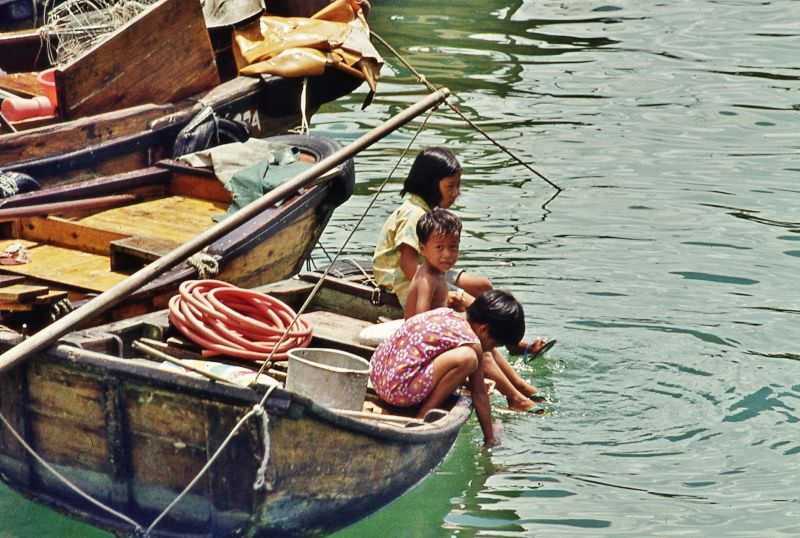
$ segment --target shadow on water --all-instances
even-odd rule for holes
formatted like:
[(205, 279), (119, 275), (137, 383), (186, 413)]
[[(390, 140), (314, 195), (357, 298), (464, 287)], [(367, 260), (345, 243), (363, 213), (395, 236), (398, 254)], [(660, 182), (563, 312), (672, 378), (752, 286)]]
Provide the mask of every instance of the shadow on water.
[(733, 347), (735, 344), (713, 334), (692, 329), (653, 324), (643, 323), (602, 322), (594, 320), (575, 320), (570, 324), (593, 329), (628, 329), (632, 328), (649, 330), (667, 333), (673, 333), (690, 335), (702, 341), (707, 343)]

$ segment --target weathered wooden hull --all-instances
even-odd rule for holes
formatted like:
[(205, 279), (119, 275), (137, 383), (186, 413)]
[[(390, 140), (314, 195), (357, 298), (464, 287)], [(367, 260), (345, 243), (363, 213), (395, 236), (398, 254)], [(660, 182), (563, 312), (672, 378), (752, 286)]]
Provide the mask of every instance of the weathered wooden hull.
[[(59, 98), (58, 117), (23, 120), (12, 125), (18, 131), (0, 134), (0, 169), (27, 173), (45, 185), (67, 181), (78, 176), (111, 174), (149, 166), (158, 160), (171, 157), (175, 136), (204, 106), (210, 106), (222, 117), (239, 120), (249, 125), (254, 136), (262, 137), (283, 133), (301, 123), (301, 97), (303, 81), (272, 76), (253, 78), (236, 76), (230, 49), (230, 28), (219, 28), (206, 33), (199, 4), (165, 1), (102, 44), (57, 71)], [(10, 73), (39, 71), (48, 67), (46, 50), (37, 32), (0, 34), (0, 68)], [(323, 104), (351, 92), (362, 82), (333, 68), (320, 76), (308, 78), (305, 108), (311, 115)], [(307, 16), (307, 9), (328, 4), (325, 0), (310, 1), (290, 0), (285, 8), (299, 16)], [(22, 73), (17, 75), (37, 87), (35, 77)], [(119, 61), (128, 54), (129, 61)]]
[[(210, 106), (222, 117), (240, 120), (249, 125), (254, 136), (264, 137), (282, 133), (299, 123), (301, 80), (268, 76), (261, 78), (240, 77), (224, 83), (195, 100), (165, 105), (144, 105), (19, 132), (0, 135), (0, 169), (28, 174), (46, 186), (91, 176), (119, 173), (149, 166), (158, 160), (171, 157), (176, 134), (204, 107), (198, 101)], [(332, 71), (309, 82), (309, 110), (314, 111), (322, 104), (351, 92), (360, 82), (338, 71)]]
[[(159, 339), (167, 329), (166, 313), (161, 312), (67, 335), (65, 343), (40, 354), (0, 378), (0, 411), (41, 457), (90, 495), (146, 527), (199, 472), (236, 423), (260, 399), (263, 389), (255, 391), (177, 374), (147, 366), (132, 357), (130, 342), (144, 334)], [(278, 388), (267, 399), (268, 423), (266, 436), (261, 417), (250, 418), (204, 477), (153, 533), (162, 536), (296, 536), (329, 532), (352, 523), (393, 500), (428, 475), (445, 456), (472, 409), (467, 397), (452, 398), (450, 413), (432, 423), (400, 424), (359, 419), (316, 405), (313, 401)], [(103, 528), (123, 533), (134, 530), (76, 495), (28, 455), (5, 428), (0, 429), (0, 475), (13, 489), (42, 503)], [(270, 457), (265, 476), (268, 489), (254, 490), (253, 486), (267, 443)], [(375, 315), (386, 310), (361, 299), (363, 309)]]

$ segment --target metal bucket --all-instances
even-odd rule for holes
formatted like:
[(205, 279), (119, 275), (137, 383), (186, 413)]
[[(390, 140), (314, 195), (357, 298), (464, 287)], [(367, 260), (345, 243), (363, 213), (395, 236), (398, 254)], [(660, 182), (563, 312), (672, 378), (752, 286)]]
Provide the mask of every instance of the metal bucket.
[(287, 390), (310, 398), (320, 405), (332, 408), (352, 410), (361, 410), (365, 398), (369, 373), (369, 362), (361, 357), (340, 350), (323, 348), (298, 348), (288, 351), (288, 368), (285, 386)]

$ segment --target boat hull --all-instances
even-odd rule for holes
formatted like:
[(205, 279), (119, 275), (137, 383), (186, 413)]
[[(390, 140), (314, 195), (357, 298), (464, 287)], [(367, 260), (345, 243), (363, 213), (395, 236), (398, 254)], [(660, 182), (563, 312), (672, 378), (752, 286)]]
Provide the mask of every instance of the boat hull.
[[(45, 461), (91, 496), (147, 527), (200, 471), (239, 421), (251, 410), (265, 392), (190, 377), (147, 365), (132, 356), (131, 341), (142, 336), (163, 337), (167, 328), (166, 312), (159, 312), (68, 335), (60, 345), (38, 354), (26, 363), (0, 376), (0, 412)], [(352, 523), (393, 500), (426, 477), (447, 454), (471, 411), (469, 398), (452, 396), (448, 414), (432, 423), (411, 422), (401, 425), (362, 420), (318, 405), (310, 399), (276, 387), (266, 401), (267, 421), (255, 414), (247, 419), (201, 480), (153, 531), (155, 536), (296, 536), (328, 533)], [(14, 490), (65, 513), (116, 533), (132, 533), (132, 526), (108, 514), (75, 494), (25, 452), (7, 429), (0, 429), (0, 475)], [(253, 488), (265, 455), (264, 447), (269, 447), (264, 488)]]

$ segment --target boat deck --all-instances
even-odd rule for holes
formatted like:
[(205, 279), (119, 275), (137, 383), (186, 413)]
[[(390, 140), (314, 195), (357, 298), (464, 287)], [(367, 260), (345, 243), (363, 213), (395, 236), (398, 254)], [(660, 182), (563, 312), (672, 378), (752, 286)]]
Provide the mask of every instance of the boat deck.
[(201, 231), (213, 225), (212, 217), (224, 215), (228, 204), (184, 196), (174, 195), (131, 205), (114, 208), (80, 219), (82, 225), (97, 229), (133, 236), (138, 236), (169, 240), (182, 243), (191, 239)]
[[(12, 233), (5, 239), (0, 239), (0, 252), (15, 243), (24, 246), (30, 259), (28, 263), (0, 266), (0, 274), (24, 276), (27, 284), (43, 284), (47, 292), (70, 290), (70, 299), (74, 300), (87, 293), (99, 293), (107, 290), (123, 280), (133, 271), (163, 255), (214, 224), (213, 217), (224, 215), (228, 204), (218, 199), (204, 199), (174, 192), (167, 195), (144, 200), (131, 204), (67, 218), (55, 216), (18, 218), (11, 222)], [(33, 304), (33, 297), (12, 297), (0, 303), (0, 311), (20, 311)]]

